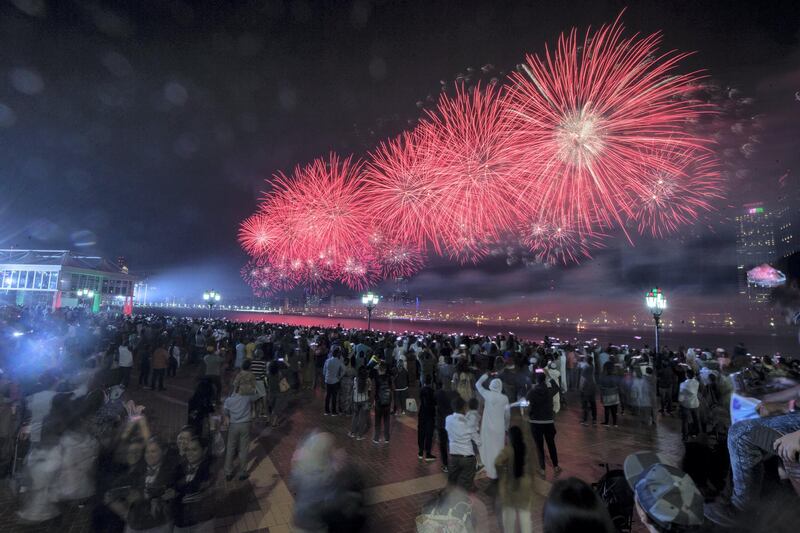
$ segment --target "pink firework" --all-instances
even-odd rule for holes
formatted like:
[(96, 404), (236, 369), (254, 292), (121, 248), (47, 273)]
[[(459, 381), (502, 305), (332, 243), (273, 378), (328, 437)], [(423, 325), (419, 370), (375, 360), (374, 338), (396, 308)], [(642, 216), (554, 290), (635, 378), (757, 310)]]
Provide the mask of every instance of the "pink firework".
[(337, 278), (344, 284), (354, 290), (362, 290), (369, 287), (378, 281), (379, 277), (379, 272), (377, 266), (372, 258), (364, 255), (346, 257), (337, 271)]
[(262, 258), (249, 261), (241, 270), (241, 274), (243, 279), (253, 290), (256, 295), (262, 297), (267, 296), (288, 290), (296, 286), (297, 280), (295, 276), (287, 265), (279, 265), (272, 264), (267, 260)]
[(723, 197), (722, 179), (717, 160), (708, 153), (691, 150), (680, 150), (672, 153), (660, 154), (664, 162), (656, 169), (643, 168), (642, 173), (647, 180), (646, 190), (640, 192), (639, 200), (634, 206), (633, 218), (638, 224), (638, 230), (640, 234), (648, 233), (655, 237), (660, 237), (677, 232), (680, 226), (694, 223), (702, 213), (711, 210), (714, 201)]
[(498, 239), (514, 226), (520, 192), (523, 183), (518, 177), (516, 161), (509, 149), (509, 130), (501, 96), (497, 89), (491, 86), (483, 87), (479, 85), (470, 91), (459, 85), (453, 98), (442, 94), (435, 112), (429, 113), (429, 119), (420, 126), (436, 157), (428, 160), (432, 173), (436, 176), (440, 193), (435, 209), (438, 233), (437, 240), (451, 255), (463, 255), (474, 261), (482, 255), (470, 252), (479, 248), (476, 244)]
[(520, 225), (518, 231), (521, 243), (531, 250), (537, 260), (544, 263), (553, 264), (559, 263), (566, 264), (579, 262), (583, 259), (591, 259), (590, 248), (600, 246), (600, 235), (596, 233), (591, 235), (582, 233), (577, 230), (576, 224), (570, 222), (566, 219), (549, 216), (532, 216)]
[(618, 21), (593, 33), (587, 32), (580, 42), (576, 30), (561, 35), (554, 51), (546, 50), (543, 57), (529, 55), (520, 72), (512, 73), (507, 98), (507, 112), (514, 151), (520, 157), (520, 172), (528, 174), (527, 200), (561, 219), (574, 220), (578, 233), (593, 233), (599, 227), (622, 226), (625, 218), (633, 216), (634, 205), (648, 189), (649, 179), (640, 171), (645, 167), (657, 172), (664, 169), (663, 153), (679, 149), (707, 150), (708, 142), (692, 133), (686, 125), (712, 109), (689, 96), (701, 77), (698, 73), (678, 74), (674, 71), (687, 54), (659, 53), (660, 33), (642, 37), (622, 38), (623, 27)]
[(369, 247), (368, 237), (370, 228), (368, 197), (363, 192), (364, 183), (361, 177), (361, 165), (350, 158), (341, 159), (334, 153), (327, 159), (317, 159), (305, 167), (297, 167), (290, 178), (280, 173), (274, 181), (275, 190), (267, 197), (262, 205), (262, 212), (276, 217), (280, 222), (280, 226), (271, 245), (271, 256), (293, 262), (328, 258), (338, 263)]
[(274, 226), (269, 216), (262, 214), (256, 214), (249, 217), (241, 223), (239, 233), (239, 241), (243, 249), (252, 257), (258, 257), (266, 253), (274, 235)]
[(441, 219), (439, 207), (443, 197), (442, 186), (435, 173), (431, 171), (431, 144), (425, 137), (426, 130), (417, 129), (404, 133), (392, 140), (381, 143), (373, 153), (366, 167), (365, 178), (367, 184), (366, 193), (370, 199), (371, 209), (375, 231), (390, 238), (409, 243), (423, 250), (429, 242), (436, 243)]
[(416, 247), (398, 242), (396, 243), (385, 243), (376, 249), (379, 260), (381, 277), (390, 279), (406, 278), (412, 276), (422, 268), (424, 264), (424, 259), (422, 254)]

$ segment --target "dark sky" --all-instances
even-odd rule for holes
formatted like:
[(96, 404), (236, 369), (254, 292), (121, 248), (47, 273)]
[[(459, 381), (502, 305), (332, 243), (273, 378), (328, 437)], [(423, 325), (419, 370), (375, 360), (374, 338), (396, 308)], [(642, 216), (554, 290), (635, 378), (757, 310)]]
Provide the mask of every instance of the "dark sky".
[[(244, 294), (237, 272), (246, 259), (234, 239), (238, 222), (254, 210), (266, 177), (333, 150), (362, 155), (382, 138), (395, 134), (421, 116), (417, 103), (469, 68), (492, 63), (498, 72), (510, 70), (529, 52), (539, 52), (565, 29), (611, 22), (627, 4), (616, 1), (526, 2), (341, 1), (177, 2), (172, 1), (102, 2), (12, 0), (0, 3), (0, 246), (77, 249), (109, 256), (125, 255), (134, 270), (174, 276)], [(663, 30), (666, 48), (698, 52), (683, 65), (686, 70), (705, 69), (717, 85), (712, 97), (726, 105), (726, 114), (713, 126), (732, 184), (730, 197), (710, 220), (713, 232), (693, 227), (677, 238), (652, 243), (638, 238), (635, 248), (616, 238), (588, 264), (569, 268), (522, 268), (503, 253), (473, 270), (439, 263), (412, 282), (412, 290), (437, 298), (462, 294), (485, 297), (551, 289), (571, 291), (588, 281), (618, 291), (637, 290), (654, 282), (690, 292), (710, 293), (733, 286), (731, 228), (727, 206), (763, 198), (783, 173), (800, 174), (800, 2), (688, 1), (633, 2), (622, 18), (630, 33)]]

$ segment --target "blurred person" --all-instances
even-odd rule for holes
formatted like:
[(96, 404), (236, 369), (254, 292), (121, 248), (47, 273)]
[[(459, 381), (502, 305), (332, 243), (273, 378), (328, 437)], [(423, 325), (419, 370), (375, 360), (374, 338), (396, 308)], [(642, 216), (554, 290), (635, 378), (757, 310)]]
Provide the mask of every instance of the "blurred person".
[(448, 458), (449, 454), (448, 447), (449, 440), (445, 425), (446, 418), (453, 413), (452, 405), (458, 394), (455, 390), (445, 390), (441, 384), (435, 394), (436, 404), (436, 420), (435, 422), (439, 447), (440, 457), (442, 464), (442, 469), (446, 474), (448, 471)]
[(130, 385), (130, 375), (132, 371), (133, 363), (133, 354), (129, 348), (126, 341), (118, 347), (118, 355), (117, 357), (119, 373), (119, 384), (120, 384), (127, 389)]
[(163, 345), (159, 345), (153, 353), (152, 356), (152, 370), (151, 389), (156, 390), (156, 384), (158, 384), (158, 390), (161, 391), (165, 390), (164, 385), (164, 378), (169, 362), (170, 357), (168, 352)]
[(478, 380), (475, 387), (484, 400), (484, 408), (480, 433), (481, 437), (480, 456), (482, 463), (485, 467), (487, 476), (494, 481), (498, 478), (494, 463), (497, 456), (505, 446), (505, 434), (510, 418), (510, 410), (506, 409), (509, 404), (508, 398), (503, 392), (503, 382), (498, 378), (491, 379), (488, 391), (483, 385), (489, 379), (489, 374), (483, 374)]
[(700, 429), (699, 408), (700, 404), (698, 396), (699, 386), (699, 382), (695, 379), (695, 375), (693, 370), (686, 368), (686, 379), (680, 383), (679, 392), (679, 401), (681, 416), (682, 437), (685, 442), (691, 436), (696, 436)]
[(557, 481), (553, 484), (544, 506), (542, 523), (543, 533), (616, 533), (617, 531), (612, 522), (607, 509), (604, 504), (587, 483), (577, 478), (571, 477), (566, 479)]
[(240, 339), (237, 343), (235, 347), (236, 356), (234, 361), (234, 365), (237, 369), (241, 368), (245, 360), (246, 354), (246, 346), (244, 342), (244, 339)]
[(211, 471), (211, 461), (205, 441), (193, 435), (186, 448), (184, 460), (177, 467), (175, 478), (175, 497), (173, 501), (172, 511), (174, 519), (174, 533), (214, 533), (214, 514), (215, 508), (213, 494), (213, 479)]
[(198, 382), (194, 392), (188, 402), (188, 411), (187, 424), (192, 426), (195, 435), (199, 437), (207, 433), (209, 417), (216, 409), (216, 404), (214, 387), (207, 378), (201, 378)]
[(203, 359), (204, 365), (204, 376), (213, 387), (214, 389), (214, 399), (218, 402), (221, 397), (222, 391), (222, 382), (221, 378), (222, 370), (222, 366), (224, 359), (221, 355), (219, 350), (214, 350), (213, 347), (209, 346), (209, 353), (207, 353)]
[(249, 370), (253, 375), (255, 379), (256, 392), (255, 411), (255, 415), (259, 417), (263, 417), (267, 416), (267, 380), (266, 376), (267, 372), (267, 363), (261, 350), (257, 350), (254, 357), (250, 362)]
[(298, 533), (345, 532), (357, 533), (364, 530), (366, 520), (362, 480), (360, 474), (347, 460), (347, 456), (343, 450), (335, 447), (333, 436), (327, 433), (313, 433), (299, 445), (292, 458), (291, 474), (289, 484), (295, 496), (293, 515), (293, 531)]
[(95, 507), (92, 513), (92, 531), (122, 531), (125, 526), (124, 520), (127, 512), (128, 500), (131, 490), (143, 476), (145, 471), (144, 455), (145, 441), (141, 438), (133, 438), (129, 442), (124, 439), (120, 439), (115, 447), (110, 451), (111, 455), (102, 455), (98, 470), (98, 474), (100, 478), (98, 485), (98, 495), (102, 494), (102, 504)]
[(244, 360), (240, 366), (241, 370), (237, 374), (233, 381), (232, 386), (233, 391), (245, 396), (255, 396), (257, 391), (256, 382), (256, 377), (250, 370), (252, 362), (248, 360)]
[(170, 345), (168, 350), (169, 358), (168, 360), (167, 377), (175, 377), (178, 369), (181, 365), (181, 350), (177, 343), (173, 340)]
[(344, 372), (343, 366), (340, 360), (340, 351), (337, 345), (331, 351), (323, 366), (322, 371), (324, 378), (325, 388), (326, 392), (325, 399), (324, 415), (337, 416), (338, 400), (338, 394), (340, 386), (340, 382)]
[(480, 448), (481, 444), (481, 438), (466, 418), (467, 403), (459, 395), (453, 402), (453, 412), (445, 420), (445, 427), (448, 438), (449, 459), (448, 464), (448, 483), (457, 485), (467, 491), (472, 490), (476, 471), (476, 460), (473, 448), (473, 443)]
[(272, 427), (277, 427), (282, 418), (288, 402), (288, 396), (290, 389), (286, 376), (288, 368), (284, 361), (279, 358), (270, 362), (267, 368), (267, 400), (270, 418), (269, 423)]
[(596, 395), (597, 390), (591, 356), (581, 356), (578, 366), (578, 373), (579, 375), (577, 387), (580, 393), (583, 414), (581, 424), (588, 427), (588, 417), (591, 412), (592, 424), (596, 426), (597, 420)]
[(453, 366), (451, 356), (447, 355), (439, 357), (439, 364), (437, 370), (437, 383), (441, 384), (444, 390), (448, 391), (452, 388)]
[(533, 506), (533, 485), (526, 459), (526, 448), (521, 429), (517, 426), (512, 426), (509, 430), (509, 443), (495, 459), (495, 468), (499, 475), (498, 493), (503, 529), (504, 533), (516, 533), (517, 529), (516, 525), (519, 521), (521, 533), (532, 533), (531, 511)]
[(348, 416), (353, 414), (353, 391), (354, 379), (356, 375), (355, 361), (355, 357), (344, 357), (343, 375), (340, 382), (339, 405), (339, 412), (344, 415)]
[(657, 379), (658, 395), (660, 399), (660, 406), (659, 413), (671, 416), (673, 411), (672, 398), (674, 383), (674, 372), (670, 362), (667, 360), (662, 362), (661, 366), (657, 374)]
[(435, 392), (432, 387), (433, 381), (433, 375), (425, 375), (423, 386), (420, 391), (420, 404), (418, 410), (418, 459), (428, 462), (433, 462), (436, 458), (432, 453), (432, 447), (434, 432), (436, 413), (436, 403)]
[(390, 413), (392, 401), (394, 394), (394, 384), (391, 375), (388, 373), (386, 365), (383, 361), (379, 361), (373, 371), (373, 386), (375, 407), (373, 444), (380, 444), (381, 425), (383, 429), (383, 437), (387, 445), (390, 439), (390, 428), (391, 420)]
[(456, 366), (456, 371), (453, 375), (452, 383), (453, 387), (452, 387), (462, 398), (466, 403), (471, 398), (475, 396), (475, 389), (473, 388), (474, 378), (473, 374), (470, 370), (466, 359), (460, 358)]
[(353, 417), (349, 436), (358, 440), (364, 440), (366, 434), (369, 428), (369, 408), (371, 383), (369, 377), (369, 372), (366, 366), (361, 366), (358, 370), (357, 375), (354, 379), (353, 390)]
[(148, 385), (150, 381), (151, 363), (151, 354), (143, 342), (140, 342), (136, 348), (135, 352), (139, 360), (139, 370), (138, 387), (140, 388), (149, 389)]
[(409, 381), (409, 374), (404, 360), (397, 361), (394, 377), (394, 402), (392, 410), (392, 415), (397, 415), (399, 410), (401, 415), (406, 415), (406, 401), (408, 397)]
[(603, 368), (603, 374), (600, 378), (599, 382), (601, 398), (604, 408), (604, 420), (602, 425), (608, 428), (611, 423), (614, 427), (618, 427), (617, 412), (620, 402), (620, 395), (619, 376), (615, 374), (614, 364), (608, 361)]
[(226, 480), (231, 481), (235, 474), (233, 462), (238, 450), (239, 480), (244, 480), (248, 478), (247, 467), (247, 460), (249, 449), (252, 403), (255, 398), (254, 393), (246, 394), (234, 391), (232, 395), (225, 399), (223, 406), (223, 411), (228, 420), (228, 430), (224, 469)]

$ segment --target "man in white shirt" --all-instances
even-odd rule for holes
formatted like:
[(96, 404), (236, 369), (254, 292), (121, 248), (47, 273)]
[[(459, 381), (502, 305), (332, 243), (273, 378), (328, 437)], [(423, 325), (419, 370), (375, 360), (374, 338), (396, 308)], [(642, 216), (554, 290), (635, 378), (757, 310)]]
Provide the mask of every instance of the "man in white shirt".
[(467, 411), (467, 403), (458, 395), (453, 402), (453, 413), (445, 418), (445, 427), (448, 437), (449, 448), (448, 475), (448, 484), (457, 485), (466, 490), (472, 490), (476, 471), (476, 459), (474, 453), (473, 443), (480, 448), (481, 443), (479, 434), (473, 425), (469, 423), (465, 415)]
[(127, 389), (129, 387), (130, 377), (133, 365), (133, 356), (131, 351), (128, 347), (127, 343), (124, 343), (118, 347), (118, 364), (120, 376), (120, 384)]
[[(696, 436), (698, 431), (700, 431), (699, 414), (699, 400), (698, 395), (699, 387), (699, 383), (695, 378), (693, 369), (686, 369), (686, 379), (679, 385), (679, 397), (680, 411), (682, 423), (682, 432), (683, 440), (686, 441), (689, 437), (691, 429), (693, 431), (692, 436)], [(690, 417), (693, 425), (691, 428), (689, 422)]]

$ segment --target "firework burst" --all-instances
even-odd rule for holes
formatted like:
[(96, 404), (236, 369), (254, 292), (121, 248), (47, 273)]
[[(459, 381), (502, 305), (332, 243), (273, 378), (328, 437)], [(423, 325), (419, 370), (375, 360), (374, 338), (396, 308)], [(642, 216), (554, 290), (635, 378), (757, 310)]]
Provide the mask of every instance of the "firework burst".
[(491, 86), (483, 87), (479, 85), (470, 91), (458, 86), (454, 98), (442, 93), (436, 111), (428, 113), (428, 120), (419, 125), (426, 139), (435, 146), (436, 158), (429, 161), (440, 191), (435, 214), (438, 219), (437, 252), (439, 243), (452, 256), (454, 252), (475, 261), (484, 255), (476, 251), (483, 248), (477, 244), (497, 239), (513, 227), (521, 185), (516, 168), (515, 160), (509, 150), (509, 130), (503, 110), (504, 103), (499, 90)]
[(267, 252), (275, 234), (275, 225), (272, 218), (263, 214), (256, 214), (249, 217), (241, 223), (239, 233), (239, 241), (243, 249), (252, 257), (258, 257), (263, 255)]
[(388, 238), (412, 244), (423, 250), (429, 242), (436, 243), (439, 232), (439, 206), (444, 193), (435, 173), (431, 171), (431, 143), (425, 138), (426, 130), (416, 129), (405, 133), (394, 139), (380, 144), (372, 154), (365, 171), (366, 193), (370, 199), (374, 231), (381, 239)]
[(520, 71), (512, 74), (507, 107), (514, 149), (520, 158), (520, 171), (529, 175), (526, 196), (537, 200), (536, 205), (554, 211), (557, 218), (575, 221), (574, 227), (580, 233), (593, 233), (598, 227), (623, 226), (623, 217), (633, 215), (633, 205), (647, 192), (650, 182), (642, 176), (641, 169), (664, 170), (663, 153), (679, 149), (706, 150), (707, 144), (702, 138), (692, 135), (686, 126), (711, 108), (687, 96), (694, 91), (700, 74), (674, 74), (675, 68), (687, 54), (659, 54), (660, 34), (641, 37), (622, 38), (623, 26), (617, 21), (592, 33), (588, 32), (580, 42), (576, 30), (561, 35), (555, 51), (546, 50), (543, 58), (529, 54)]
[(638, 225), (638, 230), (640, 234), (648, 233), (655, 237), (662, 237), (676, 232), (680, 226), (694, 223), (702, 213), (711, 210), (713, 201), (722, 198), (722, 181), (717, 160), (708, 154), (689, 150), (681, 150), (670, 154), (661, 154), (664, 161), (657, 169), (643, 168), (642, 172), (648, 181), (647, 187), (640, 194), (639, 202), (635, 204), (632, 218)]
[(262, 208), (263, 213), (279, 220), (280, 229), (271, 244), (271, 256), (301, 263), (328, 257), (337, 264), (369, 247), (368, 237), (371, 227), (369, 217), (370, 204), (363, 190), (364, 183), (361, 177), (361, 165), (350, 158), (341, 159), (335, 154), (331, 154), (328, 159), (317, 159), (305, 167), (297, 167), (291, 177), (280, 174), (274, 179), (275, 190), (266, 199)]

